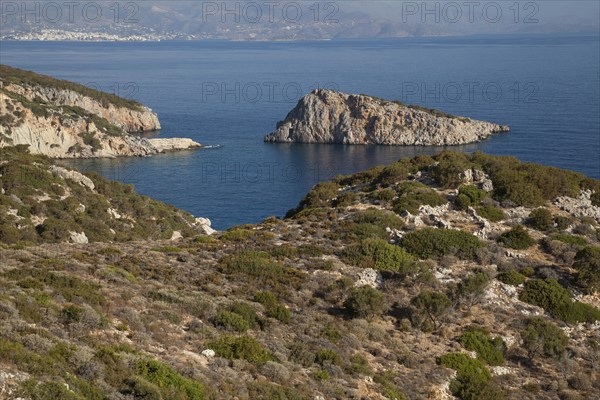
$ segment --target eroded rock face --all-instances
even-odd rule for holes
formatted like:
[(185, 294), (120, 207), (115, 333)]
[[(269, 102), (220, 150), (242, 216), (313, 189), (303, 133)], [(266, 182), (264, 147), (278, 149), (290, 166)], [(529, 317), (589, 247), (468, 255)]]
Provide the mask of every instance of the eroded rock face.
[(40, 101), (50, 104), (64, 106), (79, 107), (90, 113), (104, 118), (109, 122), (127, 132), (141, 132), (159, 130), (161, 129), (157, 114), (147, 107), (141, 105), (138, 110), (126, 107), (120, 107), (108, 102), (101, 102), (71, 90), (51, 87), (31, 86), (23, 86), (12, 84), (6, 86), (7, 90), (18, 94), (26, 98), (30, 101)]
[(316, 90), (304, 97), (282, 122), (278, 123), (276, 130), (265, 137), (266, 142), (332, 143), (353, 144), (416, 145), (455, 145), (475, 142), (486, 138), (492, 134), (510, 130), (507, 126), (460, 117), (363, 95), (351, 95), (328, 90)]
[(63, 86), (70, 83), (31, 73), (31, 75), (50, 83), (46, 86), (39, 84), (15, 83), (10, 80), (12, 71), (21, 71), (3, 65), (3, 74), (0, 78), (0, 147), (19, 145), (27, 145), (32, 154), (43, 154), (53, 158), (77, 158), (135, 156), (147, 156), (167, 151), (201, 148), (200, 144), (190, 139), (171, 138), (167, 139), (148, 139), (130, 134), (161, 129), (157, 115), (150, 109), (140, 104), (106, 94), (106, 99), (101, 92), (94, 92), (96, 97), (87, 96), (85, 91), (81, 93)]

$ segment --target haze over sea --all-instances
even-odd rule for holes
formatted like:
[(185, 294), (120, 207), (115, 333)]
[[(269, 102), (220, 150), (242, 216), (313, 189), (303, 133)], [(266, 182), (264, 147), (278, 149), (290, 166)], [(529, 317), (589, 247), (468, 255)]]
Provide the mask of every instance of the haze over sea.
[(440, 147), (410, 147), (266, 144), (261, 140), (296, 104), (300, 97), (318, 86), (438, 108), (446, 112), (510, 125), (512, 131), (472, 145), (450, 148), (468, 153), (477, 150), (578, 171), (600, 179), (600, 45), (598, 36), (497, 36), (491, 37), (433, 38), (382, 40), (303, 42), (139, 42), (135, 43), (35, 42), (0, 42), (2, 63), (82, 83), (143, 102), (157, 112), (163, 128), (159, 137), (189, 137), (204, 144), (220, 146), (192, 152), (166, 154), (153, 157), (64, 161), (84, 171), (100, 173), (109, 178), (132, 184), (141, 193), (211, 219), (217, 230), (237, 224), (257, 222), (270, 215), (282, 216), (317, 182), (396, 160), (401, 157), (440, 152)]

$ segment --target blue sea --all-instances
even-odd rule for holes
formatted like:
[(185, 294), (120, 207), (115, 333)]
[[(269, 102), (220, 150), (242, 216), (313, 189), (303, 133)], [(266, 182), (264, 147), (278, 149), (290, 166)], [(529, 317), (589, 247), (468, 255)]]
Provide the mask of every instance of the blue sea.
[(129, 158), (68, 161), (69, 165), (88, 172), (97, 172), (109, 178), (135, 185), (138, 192), (180, 207), (197, 216), (209, 217), (220, 230), (238, 224), (258, 222), (270, 215), (280, 216), (296, 205), (312, 185), (340, 174), (348, 174), (404, 157), (439, 152), (443, 148), (281, 144), (264, 144), (262, 139), (296, 104), (300, 97), (316, 88), (329, 88), (352, 93), (361, 93), (435, 108), (454, 114), (510, 125), (512, 131), (475, 144), (451, 148), (463, 152), (481, 151), (579, 171), (600, 179), (600, 38), (592, 36), (499, 36), (487, 37), (437, 38), (301, 42), (149, 42), (127, 43), (36, 42), (0, 42), (0, 62), (81, 83), (142, 102), (157, 112), (163, 127), (159, 137), (189, 137), (211, 147), (197, 151), (166, 154), (148, 158)]

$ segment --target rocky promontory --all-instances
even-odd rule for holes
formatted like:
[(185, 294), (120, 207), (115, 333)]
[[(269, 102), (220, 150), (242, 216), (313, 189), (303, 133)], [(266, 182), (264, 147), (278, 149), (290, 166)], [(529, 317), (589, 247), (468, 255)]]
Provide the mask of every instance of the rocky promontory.
[(302, 98), (285, 119), (277, 124), (276, 130), (265, 137), (265, 142), (329, 143), (352, 144), (416, 145), (457, 145), (480, 141), (495, 133), (509, 131), (508, 126), (456, 116), (431, 109), (381, 99), (365, 95), (355, 95), (320, 89), (314, 91)]
[(77, 158), (131, 156), (145, 156), (155, 154), (168, 150), (177, 150), (198, 148), (202, 146), (190, 139), (147, 139), (131, 134), (157, 130), (161, 128), (157, 115), (149, 108), (137, 102), (99, 91), (72, 82), (60, 80), (0, 64), (0, 147), (16, 145), (28, 145), (32, 154), (42, 154), (55, 158)]

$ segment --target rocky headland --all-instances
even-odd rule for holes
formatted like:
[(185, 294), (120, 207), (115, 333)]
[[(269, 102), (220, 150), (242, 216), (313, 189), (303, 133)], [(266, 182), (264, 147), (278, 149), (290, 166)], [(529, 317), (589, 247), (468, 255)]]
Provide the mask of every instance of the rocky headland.
[(0, 147), (19, 145), (28, 145), (32, 154), (41, 154), (56, 158), (79, 158), (153, 155), (168, 150), (179, 150), (201, 148), (200, 144), (189, 139), (147, 139), (134, 134), (158, 130), (162, 127), (155, 112), (139, 103), (110, 94), (91, 89), (82, 85), (45, 76), (0, 64)]
[(265, 142), (328, 143), (354, 144), (409, 145), (458, 145), (480, 141), (495, 133), (510, 131), (508, 126), (456, 116), (431, 109), (409, 105), (394, 101), (389, 101), (366, 95), (356, 95), (321, 89), (314, 91), (303, 97), (285, 119), (277, 124), (276, 130), (265, 137)]

